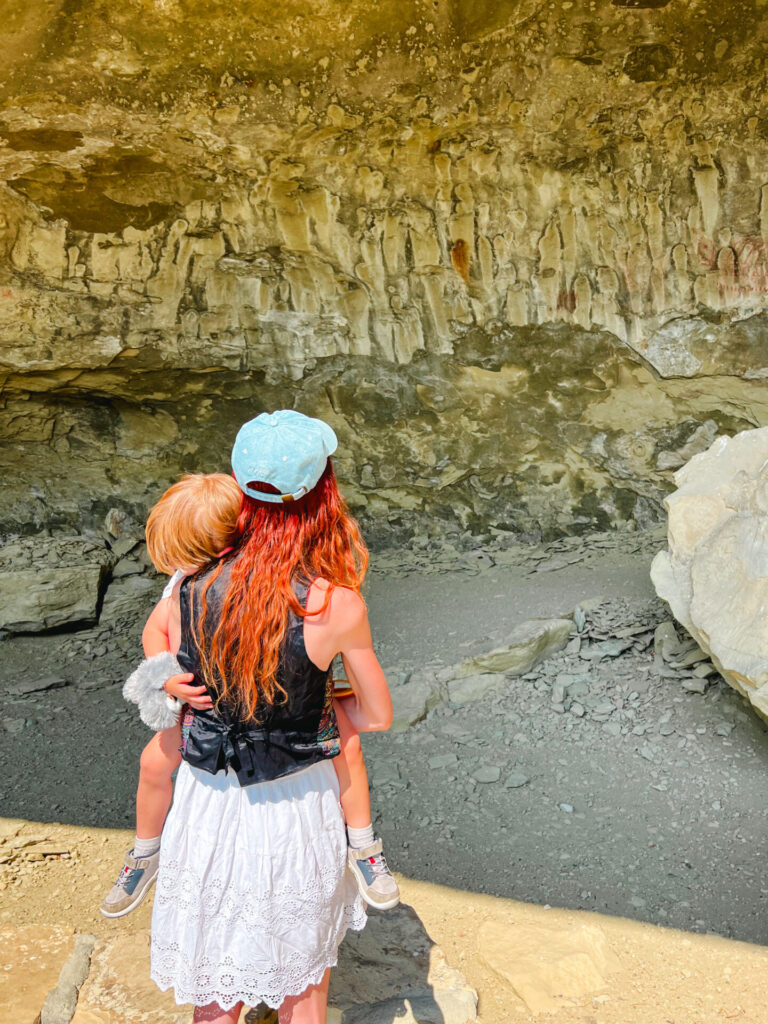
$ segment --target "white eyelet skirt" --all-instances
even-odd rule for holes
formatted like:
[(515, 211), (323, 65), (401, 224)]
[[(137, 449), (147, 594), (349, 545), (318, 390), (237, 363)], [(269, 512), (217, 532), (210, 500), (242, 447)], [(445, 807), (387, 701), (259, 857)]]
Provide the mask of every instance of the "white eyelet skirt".
[(348, 928), (363, 929), (367, 917), (353, 877), (346, 867), (347, 845), (336, 774), (329, 759), (277, 780), (241, 787), (233, 772), (205, 773), (183, 762), (179, 768), (172, 807), (164, 828), (151, 931), (151, 977), (163, 991), (173, 987), (176, 1002), (204, 1006), (215, 1001), (225, 1011), (241, 1001), (251, 1007), (263, 1002), (273, 1008), (321, 980), (326, 969), (336, 963), (339, 946)]

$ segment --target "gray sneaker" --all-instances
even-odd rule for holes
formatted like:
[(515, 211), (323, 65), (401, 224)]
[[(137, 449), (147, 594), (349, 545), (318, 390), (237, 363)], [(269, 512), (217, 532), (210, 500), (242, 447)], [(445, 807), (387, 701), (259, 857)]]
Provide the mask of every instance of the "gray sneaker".
[(368, 905), (380, 910), (390, 910), (400, 902), (400, 893), (397, 883), (388, 868), (382, 852), (382, 841), (378, 838), (374, 843), (366, 847), (357, 849), (350, 847), (348, 851), (348, 863), (357, 882), (360, 893)]
[(128, 914), (140, 904), (150, 890), (157, 877), (160, 853), (159, 848), (153, 855), (140, 858), (134, 857), (132, 850), (127, 853), (124, 866), (115, 884), (107, 895), (100, 909), (102, 914), (108, 918), (116, 918)]

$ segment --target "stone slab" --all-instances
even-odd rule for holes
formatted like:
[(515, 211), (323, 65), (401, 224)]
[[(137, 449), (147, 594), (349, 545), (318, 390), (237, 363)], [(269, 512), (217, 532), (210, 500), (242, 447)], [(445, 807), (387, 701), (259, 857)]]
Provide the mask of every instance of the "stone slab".
[(443, 681), (488, 673), (502, 673), (512, 675), (519, 675), (529, 671), (537, 664), (551, 655), (564, 648), (575, 629), (573, 619), (555, 618), (527, 620), (515, 626), (508, 636), (506, 643), (484, 654), (474, 657), (440, 672), (438, 677)]
[[(432, 942), (413, 908), (403, 905), (385, 914), (371, 913), (363, 932), (349, 932), (339, 951), (338, 966), (332, 971), (329, 995), (329, 1024), (376, 1024), (397, 1005), (403, 1010), (408, 999), (418, 1024), (464, 1024), (475, 1019), (477, 995), (460, 973), (448, 965), (441, 950)], [(149, 977), (149, 931), (145, 930), (100, 941), (93, 953), (90, 973), (81, 990), (72, 1024), (191, 1024), (191, 1008), (176, 1005), (171, 992), (161, 993)], [(264, 1007), (243, 1011), (242, 1024), (272, 1024), (274, 1015)]]
[(64, 626), (94, 624), (97, 620), (102, 570), (100, 566), (46, 567), (0, 571), (0, 630), (12, 633), (38, 633)]

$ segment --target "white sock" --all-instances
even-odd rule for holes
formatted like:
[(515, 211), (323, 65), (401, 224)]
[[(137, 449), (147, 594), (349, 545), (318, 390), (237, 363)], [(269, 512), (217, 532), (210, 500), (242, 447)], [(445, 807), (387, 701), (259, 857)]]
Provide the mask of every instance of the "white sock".
[(355, 828), (347, 827), (348, 843), (351, 848), (358, 849), (371, 845), (374, 841), (374, 834), (372, 824), (362, 828)]
[(161, 842), (161, 836), (148, 839), (141, 839), (136, 835), (132, 855), (136, 858), (147, 857), (155, 853), (160, 848)]

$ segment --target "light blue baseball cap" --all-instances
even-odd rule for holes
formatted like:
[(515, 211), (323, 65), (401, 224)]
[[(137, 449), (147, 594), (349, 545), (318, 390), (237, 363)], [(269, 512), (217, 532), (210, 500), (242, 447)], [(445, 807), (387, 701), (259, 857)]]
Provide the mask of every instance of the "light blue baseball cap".
[[(315, 486), (324, 472), (328, 458), (337, 448), (337, 438), (332, 428), (322, 420), (310, 417), (296, 411), (283, 409), (270, 413), (263, 413), (243, 425), (238, 432), (232, 451), (232, 469), (237, 482), (243, 492), (261, 501), (280, 503), (299, 499)], [(257, 483), (270, 484), (278, 490), (277, 494), (265, 492), (250, 486)]]

